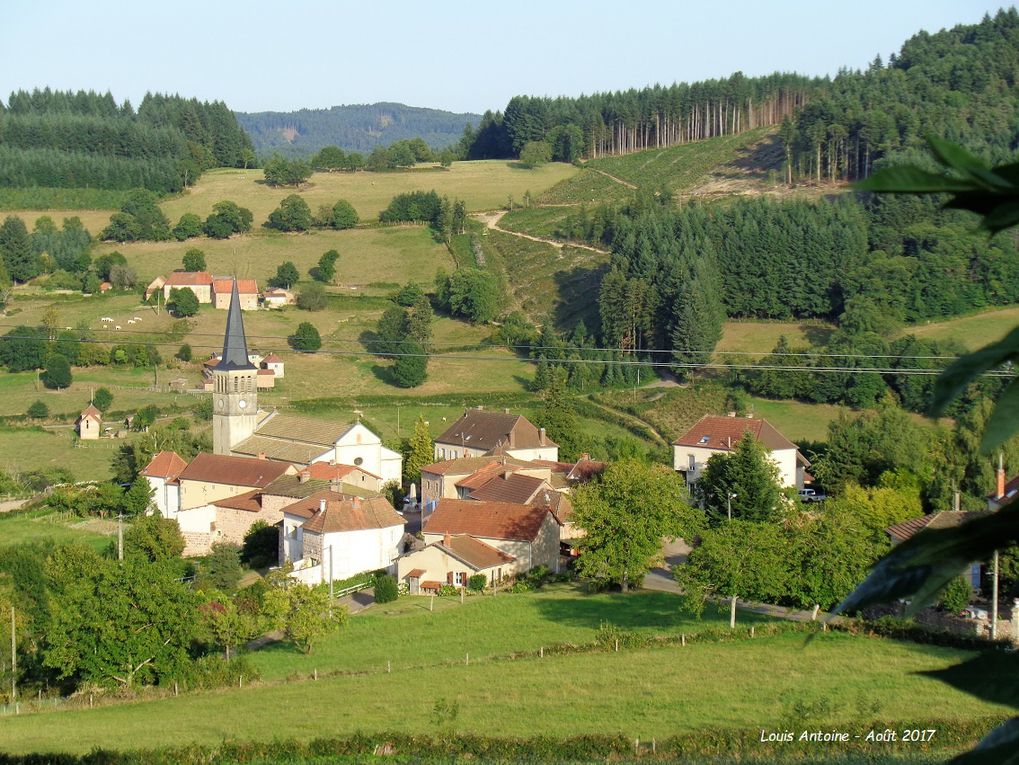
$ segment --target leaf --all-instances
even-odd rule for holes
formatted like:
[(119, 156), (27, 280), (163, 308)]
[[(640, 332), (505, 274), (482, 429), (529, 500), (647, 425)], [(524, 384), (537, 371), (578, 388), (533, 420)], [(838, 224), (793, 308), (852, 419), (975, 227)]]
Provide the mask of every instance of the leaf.
[(984, 217), (981, 226), (988, 229), (994, 233), (1011, 227), (1019, 224), (1019, 201), (1011, 201), (1000, 205)]
[(951, 765), (1019, 765), (1019, 718), (1012, 718), (994, 729), (980, 741), (976, 748), (959, 756), (951, 761)]
[(876, 564), (866, 579), (835, 609), (834, 613), (853, 613), (869, 606), (902, 598), (912, 598), (906, 614), (914, 614), (933, 601), (941, 590), (971, 562), (987, 559), (994, 551), (1019, 542), (1019, 503), (1011, 503), (996, 513), (976, 518), (954, 528), (923, 531), (893, 549)]
[(1009, 384), (1000, 396), (988, 421), (980, 447), (980, 453), (985, 455), (990, 454), (999, 446), (1013, 436), (1019, 427), (1019, 378)]
[(948, 208), (967, 210), (985, 216), (1002, 206), (1002, 202), (1005, 197), (1001, 194), (985, 190), (954, 193), (952, 197), (944, 206)]
[(1019, 162), (1009, 164), (996, 166), (994, 169), (995, 174), (1015, 185), (1019, 184)]
[(970, 154), (963, 148), (951, 142), (932, 136), (928, 136), (928, 142), (935, 156), (945, 165), (955, 170), (966, 177), (970, 178), (980, 185), (990, 189), (1009, 190), (1011, 185), (1006, 181), (993, 173), (982, 161)]
[(949, 177), (942, 174), (934, 173), (911, 166), (886, 167), (854, 185), (857, 190), (876, 192), (917, 193), (941, 193), (979, 191), (972, 182)]
[(1019, 328), (1015, 328), (1001, 340), (960, 358), (945, 369), (935, 382), (932, 413), (939, 417), (955, 397), (974, 379), (985, 372), (998, 368), (1006, 362), (1019, 356)]

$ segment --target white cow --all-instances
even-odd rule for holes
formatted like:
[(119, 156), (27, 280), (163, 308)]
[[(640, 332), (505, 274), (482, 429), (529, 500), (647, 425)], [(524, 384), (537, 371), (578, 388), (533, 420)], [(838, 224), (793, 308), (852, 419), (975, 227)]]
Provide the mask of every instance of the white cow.
[(133, 319), (129, 319), (127, 322), (128, 325), (133, 325), (135, 324), (135, 320)]
[(119, 325), (117, 325), (113, 328), (116, 330), (120, 330), (123, 328)]
[(132, 319), (136, 322), (141, 322), (143, 318), (136, 316)]

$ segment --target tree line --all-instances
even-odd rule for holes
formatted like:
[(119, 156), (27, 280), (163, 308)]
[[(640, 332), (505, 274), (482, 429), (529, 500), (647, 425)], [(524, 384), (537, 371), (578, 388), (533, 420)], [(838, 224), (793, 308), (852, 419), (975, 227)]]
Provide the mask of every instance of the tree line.
[(110, 93), (55, 91), (48, 89), (12, 92), (5, 107), (0, 103), (0, 186), (89, 187), (107, 189), (145, 188), (160, 193), (174, 192), (194, 182), (204, 170), (218, 166), (245, 167), (255, 163), (250, 141), (224, 103), (147, 93), (136, 113), (128, 100), (118, 105)]

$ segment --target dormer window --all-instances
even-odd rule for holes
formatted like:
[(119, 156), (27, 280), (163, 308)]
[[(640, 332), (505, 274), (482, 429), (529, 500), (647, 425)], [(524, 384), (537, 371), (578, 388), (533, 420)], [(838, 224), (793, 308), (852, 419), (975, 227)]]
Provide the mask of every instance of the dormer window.
[(705, 435), (700, 438), (699, 443), (700, 444), (706, 444), (710, 441), (710, 437), (709, 435)]

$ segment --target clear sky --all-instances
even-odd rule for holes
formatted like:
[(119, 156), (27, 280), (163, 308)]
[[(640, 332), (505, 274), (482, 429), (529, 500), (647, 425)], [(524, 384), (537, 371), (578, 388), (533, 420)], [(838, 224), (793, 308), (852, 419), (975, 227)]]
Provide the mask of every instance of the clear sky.
[(739, 69), (749, 76), (784, 70), (816, 75), (835, 74), (840, 67), (862, 68), (878, 54), (885, 58), (912, 34), (977, 21), (1003, 4), (973, 0), (677, 0), (519, 0), (513, 3), (393, 0), (343, 1), (125, 0), (4, 0), (0, 15), (0, 96), (5, 102), (11, 90), (39, 87), (108, 91), (137, 105), (147, 89), (223, 101), (237, 111), (290, 110), (387, 101), (459, 111), (501, 109), (514, 94), (561, 95), (724, 77)]

